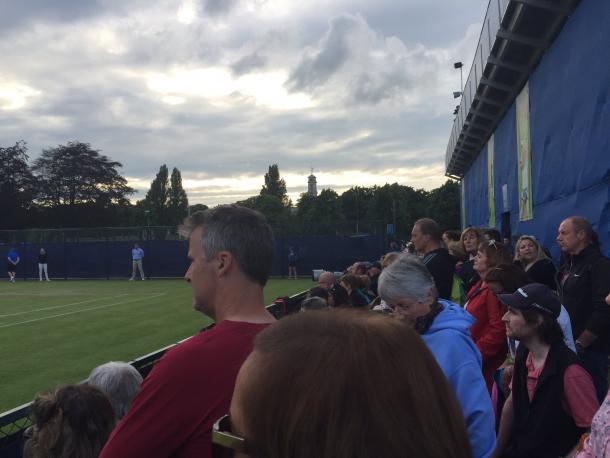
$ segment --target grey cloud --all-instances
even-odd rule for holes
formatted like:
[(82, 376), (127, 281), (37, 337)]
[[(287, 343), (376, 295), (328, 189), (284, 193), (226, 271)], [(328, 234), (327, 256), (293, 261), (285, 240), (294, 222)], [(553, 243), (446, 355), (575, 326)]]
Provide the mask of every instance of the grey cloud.
[(378, 75), (373, 74), (363, 73), (353, 81), (351, 89), (352, 89), (351, 97), (353, 104), (358, 104), (362, 103), (367, 104), (374, 105), (384, 100), (391, 99), (399, 95), (404, 91), (410, 88), (412, 85), (411, 79), (404, 68), (400, 67), (396, 67), (387, 71), (381, 71)]
[[(364, 0), (359, 3), (360, 11), (372, 28), (376, 30), (383, 30), (386, 36), (396, 36), (406, 43), (424, 43), (428, 46), (435, 47), (439, 46), (450, 47), (463, 36), (467, 24), (483, 19), (489, 0), (461, 0), (457, 2), (448, 1), (418, 0), (401, 1), (391, 0), (378, 0), (374, 2)], [(458, 60), (464, 57), (458, 55), (451, 58)]]
[(348, 14), (344, 14), (335, 18), (331, 21), (329, 29), (326, 35), (321, 42), (321, 49), (310, 55), (304, 56), (298, 66), (291, 74), (287, 83), (289, 88), (293, 91), (299, 91), (308, 90), (326, 82), (350, 57), (351, 51), (349, 39), (350, 33), (359, 27), (360, 20), (356, 17)]
[[(153, 176), (161, 163), (169, 161), (184, 172), (206, 177), (226, 177), (251, 174), (256, 171), (263, 175), (268, 165), (277, 162), (282, 170), (306, 174), (310, 166), (327, 173), (356, 168), (373, 172), (406, 162), (411, 166), (423, 165), (431, 161), (438, 161), (442, 156), (441, 149), (435, 158), (409, 151), (433, 150), (438, 141), (438, 130), (447, 122), (424, 116), (416, 119), (403, 115), (390, 119), (355, 119), (347, 124), (343, 116), (313, 119), (305, 113), (266, 114), (253, 108), (222, 110), (207, 108), (194, 100), (177, 107), (168, 107), (138, 93), (129, 86), (120, 89), (99, 87), (72, 89), (50, 98), (28, 114), (32, 120), (40, 119), (49, 114), (68, 117), (70, 125), (58, 131), (34, 122), (21, 129), (23, 137), (30, 142), (32, 156), (36, 157), (43, 148), (76, 139), (88, 142), (124, 165), (123, 174), (147, 180)], [(108, 109), (117, 100), (125, 107), (125, 115), (120, 119)], [(368, 130), (373, 133), (367, 137), (345, 142), (359, 130)], [(150, 127), (151, 121), (158, 117), (166, 119), (166, 126), (162, 128)], [(321, 153), (316, 152), (319, 147), (337, 140), (338, 146)]]
[(212, 16), (226, 13), (230, 11), (238, 2), (238, 0), (203, 0), (204, 11)]
[(255, 53), (245, 56), (240, 59), (231, 65), (232, 73), (237, 76), (240, 76), (248, 73), (253, 70), (263, 68), (266, 64), (268, 60), (257, 52)]
[[(327, 22), (328, 11), (311, 12), (308, 17), (292, 17), (284, 23), (266, 22), (255, 15), (228, 14), (222, 18), (228, 28), (216, 30), (212, 21), (200, 20), (188, 25), (180, 24), (173, 18), (177, 2), (165, 0), (148, 11), (146, 6), (135, 15), (118, 18), (119, 0), (102, 0), (108, 9), (103, 13), (93, 1), (79, 12), (81, 18), (113, 12), (101, 21), (91, 20), (91, 30), (107, 24), (125, 46), (124, 54), (107, 53), (102, 47), (92, 46), (70, 34), (88, 27), (84, 21), (77, 27), (52, 23), (50, 27), (26, 29), (16, 41), (9, 37), (0, 46), (0, 52), (10, 64), (9, 78), (41, 92), (18, 110), (0, 110), (0, 146), (9, 145), (22, 138), (28, 142), (32, 160), (45, 148), (75, 140), (85, 141), (123, 164), (122, 174), (149, 184), (162, 162), (180, 168), (185, 179), (233, 178), (256, 175), (262, 181), (268, 165), (278, 162), (281, 172), (304, 177), (289, 185), (289, 190), (304, 190), (310, 167), (327, 176), (327, 182), (318, 181), (319, 188), (332, 187), (340, 181), (331, 175), (348, 170), (362, 170), (392, 181), (399, 180), (389, 170), (433, 165), (434, 171), (442, 160), (451, 121), (452, 98), (447, 90), (447, 111), (436, 117), (430, 107), (444, 103), (434, 73), (444, 62), (428, 55), (429, 43), (423, 43), (421, 53), (412, 41), (387, 43), (388, 32), (380, 19), (372, 25), (368, 15), (339, 15)], [(155, 93), (146, 87), (148, 73), (171, 73), (173, 69), (224, 66), (229, 61), (235, 76), (256, 68), (283, 71), (293, 67), (288, 89), (306, 88), (315, 100), (315, 108), (278, 111), (253, 103), (251, 98), (235, 94), (217, 101), (185, 94), (186, 101), (178, 106), (162, 103), (164, 94)], [(201, 188), (188, 193), (191, 201), (209, 204), (246, 198), (248, 190)], [(39, 0), (43, 11), (31, 13), (30, 18), (53, 18)], [(415, 103), (405, 103), (404, 95), (425, 94)], [(126, 0), (132, 5), (150, 0)], [(376, 2), (367, 2), (367, 8), (374, 9)], [(68, 0), (59, 0), (63, 10)]]
[(416, 83), (418, 87), (434, 85), (437, 78), (436, 72), (439, 64), (438, 53), (421, 45), (408, 46), (397, 37), (389, 37), (373, 30), (360, 14), (355, 16), (343, 14), (332, 20), (326, 34), (319, 42), (317, 50), (306, 53), (292, 73), (286, 84), (291, 91), (308, 91), (310, 95), (323, 103), (328, 101), (335, 106), (339, 101), (346, 107), (379, 105), (383, 102), (392, 101), (394, 106), (404, 106), (406, 96), (411, 95), (411, 99), (422, 98), (421, 94), (410, 94)]
[(0, 35), (8, 34), (23, 29), (24, 25), (37, 22), (48, 23), (67, 24), (82, 20), (108, 15), (122, 16), (128, 14), (135, 9), (147, 5), (151, 0), (2, 0), (0, 8)]
[(103, 7), (99, 1), (91, 0), (76, 1), (68, 0), (58, 0), (54, 1), (42, 0), (22, 0), (16, 1), (6, 0), (2, 2), (0, 18), (0, 34), (15, 29), (19, 29), (25, 24), (33, 21), (56, 22), (68, 22), (94, 15), (99, 14), (103, 11)]

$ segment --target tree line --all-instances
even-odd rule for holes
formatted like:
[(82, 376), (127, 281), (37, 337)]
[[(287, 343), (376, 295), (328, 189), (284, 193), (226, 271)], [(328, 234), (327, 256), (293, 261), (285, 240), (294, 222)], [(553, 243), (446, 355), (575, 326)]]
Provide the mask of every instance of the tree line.
[(24, 141), (17, 141), (14, 146), (0, 148), (0, 229), (120, 226), (162, 225), (177, 225), (188, 212), (188, 198), (183, 188), (180, 170), (174, 167), (170, 177), (167, 165), (162, 165), (145, 198), (132, 204), (128, 198), (136, 191), (127, 185), (127, 181), (119, 172), (122, 164), (92, 148), (90, 144), (76, 141), (43, 150), (40, 156), (30, 164), (27, 146)]
[[(187, 194), (183, 188), (181, 174), (176, 167), (170, 173), (166, 164), (161, 165), (144, 199), (132, 203), (129, 197), (135, 193), (120, 172), (122, 164), (111, 159), (86, 143), (76, 141), (43, 150), (39, 158), (30, 163), (26, 142), (18, 141), (13, 146), (0, 148), (0, 229), (162, 225), (174, 226), (180, 223), (188, 213), (208, 208), (202, 204), (189, 206)], [(237, 203), (261, 211), (268, 219), (277, 232), (286, 235), (346, 234), (385, 232), (389, 223), (399, 237), (407, 237), (415, 220), (423, 216), (435, 218), (443, 229), (459, 228), (459, 184), (450, 180), (438, 188), (428, 191), (394, 183), (370, 187), (355, 186), (340, 194), (331, 189), (324, 189), (315, 197), (304, 192), (295, 204), (288, 198), (285, 181), (281, 178), (278, 164), (269, 165), (260, 193)]]
[(386, 233), (390, 223), (396, 238), (408, 239), (414, 222), (419, 218), (426, 217), (434, 218), (442, 229), (460, 229), (460, 191), (458, 182), (447, 180), (441, 187), (428, 191), (396, 183), (369, 187), (355, 186), (340, 194), (331, 189), (323, 189), (316, 197), (303, 192), (295, 205), (288, 199), (284, 180), (280, 178), (278, 164), (269, 165), (264, 184), (258, 196), (251, 197), (237, 203), (261, 211), (278, 231), (288, 235), (310, 235), (333, 234), (342, 235), (358, 233)]

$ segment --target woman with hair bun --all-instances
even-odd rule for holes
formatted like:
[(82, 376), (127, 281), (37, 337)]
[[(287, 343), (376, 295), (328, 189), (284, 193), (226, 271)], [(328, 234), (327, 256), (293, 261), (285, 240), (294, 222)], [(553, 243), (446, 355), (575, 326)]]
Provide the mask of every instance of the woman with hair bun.
[(85, 384), (81, 385), (68, 385), (51, 392), (39, 395), (34, 401), (31, 408), (31, 415), (34, 425), (26, 430), (26, 441), (24, 449), (24, 458), (97, 458), (115, 425), (115, 415), (111, 402), (99, 388)]

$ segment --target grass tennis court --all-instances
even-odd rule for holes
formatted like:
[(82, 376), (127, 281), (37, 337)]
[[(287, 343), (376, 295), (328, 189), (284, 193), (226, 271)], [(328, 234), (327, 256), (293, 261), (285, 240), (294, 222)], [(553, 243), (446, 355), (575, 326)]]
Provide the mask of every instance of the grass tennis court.
[[(192, 309), (191, 287), (183, 280), (115, 281), (96, 280), (88, 281), (79, 280), (44, 282), (18, 280), (15, 284), (0, 282), (0, 413), (32, 400), (36, 392), (52, 388), (60, 384), (76, 382), (85, 379), (94, 366), (112, 360), (129, 361), (190, 336), (210, 322), (206, 317)], [(270, 280), (265, 290), (265, 302), (269, 303), (279, 296), (290, 295), (308, 288), (313, 284), (310, 280)]]

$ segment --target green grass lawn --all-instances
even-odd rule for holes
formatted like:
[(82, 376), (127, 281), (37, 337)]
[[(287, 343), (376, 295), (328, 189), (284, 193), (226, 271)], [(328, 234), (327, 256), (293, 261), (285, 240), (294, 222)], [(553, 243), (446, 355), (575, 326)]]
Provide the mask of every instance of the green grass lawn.
[[(32, 400), (36, 393), (66, 383), (72, 383), (85, 379), (93, 367), (111, 360), (129, 361), (192, 335), (211, 321), (192, 309), (191, 287), (182, 280), (120, 281), (81, 281), (74, 280), (53, 282), (19, 281), (14, 284), (0, 282), (0, 413)], [(270, 280), (265, 290), (265, 303), (270, 303), (279, 296), (295, 294), (312, 286), (311, 280)]]

